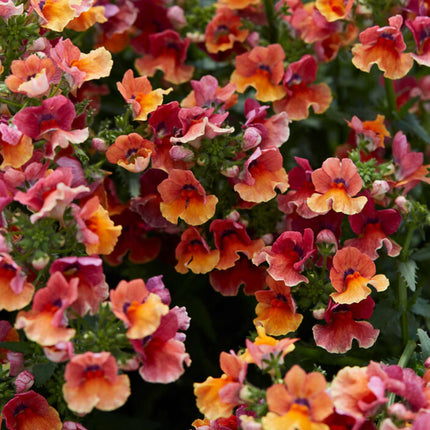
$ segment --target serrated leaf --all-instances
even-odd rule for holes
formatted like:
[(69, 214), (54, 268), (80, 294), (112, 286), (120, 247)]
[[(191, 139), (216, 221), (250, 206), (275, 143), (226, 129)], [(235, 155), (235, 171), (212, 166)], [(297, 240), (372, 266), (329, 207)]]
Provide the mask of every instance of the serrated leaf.
[(418, 337), (419, 337), (422, 354), (424, 360), (428, 358), (430, 355), (430, 338), (427, 333), (423, 330), (418, 328), (417, 333)]
[(417, 266), (416, 262), (413, 260), (409, 260), (405, 262), (401, 262), (399, 265), (399, 272), (402, 277), (405, 281), (408, 287), (409, 288), (414, 292), (416, 288), (416, 284), (417, 280), (416, 278)]
[(416, 301), (412, 307), (411, 306), (411, 311), (415, 314), (423, 317), (426, 318), (430, 317), (430, 305), (429, 301), (420, 297), (418, 297)]
[(15, 342), (3, 341), (5, 342), (0, 342), (0, 348), (2, 348), (15, 352), (25, 353), (30, 351), (31, 350), (31, 346), (26, 342)]
[(52, 375), (54, 373), (56, 366), (57, 368), (57, 363), (50, 362), (48, 363), (38, 364), (34, 365), (33, 369), (33, 373), (35, 378), (35, 383), (37, 386), (41, 386), (45, 384)]

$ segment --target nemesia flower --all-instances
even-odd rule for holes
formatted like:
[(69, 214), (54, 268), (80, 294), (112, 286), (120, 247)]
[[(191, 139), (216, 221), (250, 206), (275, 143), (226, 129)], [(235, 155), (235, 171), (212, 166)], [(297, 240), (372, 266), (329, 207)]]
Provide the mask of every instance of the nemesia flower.
[(374, 200), (370, 197), (363, 209), (359, 214), (351, 215), (348, 219), (352, 229), (358, 237), (345, 241), (344, 245), (354, 247), (367, 255), (373, 260), (377, 259), (378, 255), (377, 251), (384, 245), (389, 256), (394, 257), (399, 255), (401, 248), (396, 242), (388, 237), (390, 235), (396, 232), (401, 222), (401, 215), (394, 209), (376, 210)]
[(24, 308), (26, 306), (31, 302), (35, 289), (35, 287), (30, 283), (26, 281), (26, 277), (19, 266), (15, 263), (9, 254), (2, 252), (0, 255), (0, 310), (13, 311)]
[(8, 124), (0, 122), (0, 154), (2, 157), (2, 162), (0, 165), (0, 169), (4, 169), (9, 166), (18, 169), (30, 160), (33, 154), (33, 149), (32, 139)]
[(75, 10), (72, 6), (78, 2), (74, 0), (48, 0), (44, 2), (39, 2), (36, 0), (31, 0), (30, 2), (36, 13), (42, 18), (42, 22), (41, 26), (53, 31), (61, 32), (65, 27), (75, 16)]
[(105, 15), (106, 11), (106, 7), (99, 5), (95, 6), (96, 0), (89, 0), (82, 2), (78, 5), (73, 5), (76, 11), (74, 19), (69, 22), (66, 27), (73, 30), (78, 31), (84, 31), (91, 27), (96, 23), (105, 23), (108, 19)]
[(49, 279), (46, 286), (38, 290), (35, 294), (33, 300), (31, 311), (20, 311), (17, 315), (15, 327), (18, 329), (23, 329), (28, 339), (38, 343), (43, 346), (51, 346), (62, 341), (67, 342), (76, 334), (74, 329), (67, 328), (67, 318), (65, 314), (66, 310), (77, 299), (77, 290), (78, 278), (73, 278), (68, 282), (60, 272), (55, 272)]
[(286, 286), (294, 286), (302, 282), (308, 283), (309, 281), (307, 277), (301, 274), (306, 261), (314, 252), (314, 235), (312, 229), (306, 228), (303, 234), (295, 231), (284, 231), (271, 246), (267, 246), (253, 256), (253, 262), (258, 265), (266, 261), (269, 265), (268, 272), (275, 281), (283, 281)]
[(72, 341), (61, 341), (54, 344), (56, 345), (46, 346), (43, 347), (43, 351), (48, 360), (57, 363), (68, 361), (74, 356), (74, 347)]
[(21, 372), (17, 375), (17, 376), (14, 382), (17, 394), (28, 391), (33, 385), (34, 383), (34, 379), (35, 379), (33, 374), (26, 370)]
[(273, 44), (266, 47), (257, 46), (249, 52), (236, 56), (236, 67), (230, 79), (231, 83), (235, 84), (238, 92), (243, 93), (249, 85), (256, 90), (255, 98), (260, 101), (267, 102), (281, 99), (285, 95), (285, 91), (280, 84), (284, 73), (284, 69), (283, 62), (285, 55), (283, 48), (278, 44)]
[(205, 31), (205, 46), (207, 51), (212, 54), (233, 49), (235, 43), (244, 43), (250, 31), (243, 28), (243, 24), (239, 16), (229, 7), (220, 7), (216, 10), (216, 14), (208, 24)]
[(47, 400), (41, 395), (32, 390), (25, 392), (16, 394), (11, 400), (7, 402), (2, 411), (7, 429), (26, 430), (61, 430), (62, 426), (61, 420), (57, 411), (47, 403)]
[[(16, 329), (12, 327), (12, 326), (8, 321), (4, 320), (0, 320), (0, 342), (19, 342), (19, 335)], [(5, 349), (7, 348), (0, 347), (0, 364), (6, 364), (9, 360), (9, 353), (12, 351)]]
[(185, 371), (184, 365), (188, 366), (192, 363), (188, 353), (186, 353), (184, 344), (185, 334), (177, 330), (188, 330), (190, 320), (184, 307), (181, 308), (175, 307), (161, 318), (160, 325), (154, 333), (141, 339), (131, 340), (131, 344), (137, 353), (138, 357), (142, 364), (139, 369), (139, 373), (145, 381), (155, 383), (168, 383), (176, 381)]
[(384, 124), (385, 118), (384, 116), (378, 114), (375, 120), (362, 122), (358, 117), (354, 116), (352, 117), (351, 122), (347, 122), (349, 126), (353, 129), (356, 135), (357, 144), (360, 143), (365, 143), (366, 149), (370, 152), (375, 151), (376, 149), (385, 147), (384, 143), (384, 139), (391, 136)]
[(379, 330), (373, 328), (373, 327), (368, 321), (356, 321), (370, 318), (375, 304), (370, 296), (360, 302), (349, 305), (335, 303), (331, 298), (323, 317), (328, 325), (322, 325), (318, 324), (313, 327), (313, 332), (316, 344), (331, 353), (344, 353), (351, 349), (353, 339), (356, 339), (361, 348), (368, 348), (374, 345), (379, 334)]
[(79, 48), (72, 43), (70, 39), (63, 40), (61, 37), (56, 45), (50, 50), (50, 56), (61, 70), (65, 71), (65, 77), (72, 90), (79, 88), (84, 82), (90, 81), (104, 77), (109, 76), (113, 65), (112, 55), (103, 46), (91, 51), (87, 54), (81, 52)]
[(127, 375), (118, 375), (118, 366), (113, 356), (108, 352), (93, 353), (89, 351), (83, 354), (76, 355), (67, 363), (64, 376), (65, 380), (63, 387), (63, 394), (69, 408), (73, 411), (80, 414), (85, 414), (90, 412), (94, 408), (105, 411), (110, 411), (121, 407), (126, 401), (130, 394), (130, 382)]
[(11, 16), (20, 15), (23, 13), (23, 4), (21, 4), (17, 6), (14, 4), (13, 0), (3, 0), (0, 4), (0, 17), (4, 20), (8, 20)]
[(114, 248), (122, 229), (122, 226), (115, 226), (108, 213), (101, 205), (98, 197), (94, 196), (85, 203), (81, 208), (76, 205), (72, 205), (72, 212), (78, 225), (77, 240), (85, 245), (87, 254), (89, 255), (96, 254), (110, 254)]
[(149, 292), (143, 279), (135, 279), (129, 282), (122, 280), (116, 288), (110, 292), (110, 298), (113, 313), (128, 326), (127, 335), (128, 339), (139, 339), (152, 334), (159, 327), (162, 316), (167, 314), (169, 310), (167, 305), (163, 304), (160, 297), (156, 294)]
[(203, 383), (194, 383), (194, 393), (196, 397), (197, 408), (209, 419), (216, 419), (222, 417), (226, 418), (230, 416), (234, 407), (240, 403), (239, 394), (240, 389), (246, 376), (247, 368), (247, 363), (243, 359), (232, 352), (229, 354), (223, 351), (220, 355), (220, 366), (224, 373), (218, 378), (208, 377)]
[(171, 88), (164, 90), (160, 88), (153, 90), (151, 84), (146, 76), (134, 78), (132, 69), (130, 69), (125, 72), (122, 81), (117, 83), (117, 88), (127, 103), (131, 104), (132, 110), (133, 108), (134, 119), (138, 121), (145, 121), (149, 113), (153, 112), (163, 101), (163, 95), (167, 94), (173, 89)]
[(164, 74), (164, 79), (169, 82), (175, 84), (180, 84), (190, 80), (194, 71), (194, 67), (184, 64), (186, 59), (187, 51), (190, 41), (186, 37), (183, 41), (179, 34), (173, 30), (169, 29), (161, 32), (149, 35), (149, 52), (145, 55), (135, 61), (135, 66), (140, 75), (154, 76), (156, 70), (161, 70)]
[(205, 240), (194, 227), (189, 227), (181, 236), (181, 241), (176, 248), (175, 255), (178, 262), (174, 268), (180, 273), (186, 273), (190, 270), (194, 273), (207, 273), (214, 269), (219, 260), (220, 250), (210, 250)]
[(375, 275), (376, 271), (375, 265), (371, 259), (356, 248), (350, 247), (346, 247), (339, 250), (333, 258), (333, 265), (330, 271), (330, 278), (332, 285), (336, 291), (330, 295), (336, 303), (347, 304), (358, 303), (366, 298), (372, 291), (366, 286), (370, 284), (379, 292), (388, 289), (389, 282), (385, 275)]
[(415, 42), (417, 46), (417, 54), (413, 53), (410, 54), (413, 59), (420, 65), (430, 66), (430, 33), (429, 35), (430, 27), (430, 17), (426, 16), (416, 16), (413, 21), (409, 19), (405, 22), (406, 26), (410, 29), (413, 35)]
[(267, 202), (276, 196), (275, 188), (279, 189), (281, 193), (285, 192), (288, 188), (288, 175), (283, 167), (283, 158), (278, 148), (274, 147), (265, 149), (256, 148), (254, 152), (244, 164), (244, 171), (239, 177), (239, 182), (234, 185), (234, 189), (240, 196), (243, 200), (256, 203)]
[(254, 292), (258, 303), (255, 310), (257, 316), (254, 320), (254, 324), (257, 326), (261, 324), (268, 335), (276, 336), (283, 335), (296, 331), (304, 317), (296, 312), (296, 306), (291, 294), (290, 288), (286, 286), (283, 282), (274, 280), (268, 275), (266, 281), (270, 290), (262, 290)]
[(160, 207), (162, 215), (170, 222), (176, 224), (179, 217), (187, 223), (194, 226), (202, 224), (213, 217), (218, 200), (216, 196), (212, 195), (206, 195), (205, 190), (190, 170), (182, 170), (174, 169), (169, 172), (169, 177), (162, 182), (157, 188), (162, 200)]
[(273, 385), (267, 389), (267, 401), (270, 412), (262, 419), (263, 427), (276, 429), (297, 428), (303, 429), (308, 428), (314, 430), (326, 430), (329, 428), (321, 422), (332, 413), (333, 409), (332, 400), (325, 390), (327, 385), (325, 378), (321, 373), (317, 372), (306, 374), (304, 370), (295, 364), (287, 373), (284, 378), (284, 383)]
[(275, 113), (286, 112), (290, 120), (301, 120), (307, 118), (309, 114), (309, 110), (310, 106), (316, 114), (324, 113), (330, 105), (332, 98), (330, 89), (326, 83), (309, 85), (315, 81), (318, 66), (315, 58), (308, 54), (303, 56), (300, 60), (289, 65), (283, 79), (283, 85), (286, 94), (285, 97), (275, 101), (273, 105)]
[(391, 79), (399, 79), (406, 75), (413, 66), (413, 59), (410, 53), (402, 53), (407, 48), (400, 30), (403, 20), (402, 15), (398, 15), (388, 18), (389, 26), (383, 27), (375, 26), (368, 28), (359, 34), (360, 43), (355, 45), (352, 49), (353, 58), (352, 63), (359, 69), (366, 72), (369, 72), (373, 64), (377, 64), (378, 68), (384, 72), (384, 77)]
[(58, 83), (59, 77), (56, 66), (50, 58), (39, 58), (37, 54), (32, 54), (24, 60), (14, 60), (11, 65), (11, 74), (5, 79), (5, 83), (12, 92), (28, 95), (28, 97), (38, 97), (46, 94), (50, 89), (53, 83)]
[(322, 214), (327, 212), (331, 209), (337, 212), (341, 212), (348, 215), (352, 215), (360, 212), (363, 208), (367, 200), (365, 196), (353, 197), (361, 190), (363, 182), (353, 162), (348, 158), (341, 160), (334, 158), (328, 158), (323, 163), (322, 168), (315, 170), (312, 174), (312, 181), (315, 187), (315, 193), (307, 199), (307, 204), (312, 211)]
[(330, 22), (345, 18), (351, 10), (354, 0), (347, 0), (349, 1), (341, 0), (316, 0), (315, 6), (322, 15)]
[(131, 133), (128, 135), (122, 135), (117, 137), (113, 145), (110, 146), (106, 152), (106, 159), (113, 164), (117, 164), (130, 172), (137, 173), (141, 172), (147, 168), (150, 162), (152, 153), (154, 152), (154, 143), (135, 133)]
[(237, 10), (240, 9), (244, 9), (250, 6), (257, 6), (261, 4), (261, 0), (218, 0), (219, 3), (228, 7), (231, 9)]

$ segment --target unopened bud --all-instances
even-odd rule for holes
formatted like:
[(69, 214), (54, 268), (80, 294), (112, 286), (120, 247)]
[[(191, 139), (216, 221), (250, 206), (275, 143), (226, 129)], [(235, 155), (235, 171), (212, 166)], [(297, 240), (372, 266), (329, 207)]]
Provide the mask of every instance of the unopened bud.
[(49, 255), (44, 252), (40, 251), (36, 251), (35, 255), (31, 263), (33, 268), (38, 271), (42, 270), (49, 264), (50, 260), (50, 259)]

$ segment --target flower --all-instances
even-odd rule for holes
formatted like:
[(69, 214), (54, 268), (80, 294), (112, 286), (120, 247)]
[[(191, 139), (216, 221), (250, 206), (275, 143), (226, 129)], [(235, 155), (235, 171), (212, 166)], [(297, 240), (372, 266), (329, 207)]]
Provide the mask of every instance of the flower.
[(347, 0), (349, 1), (341, 0), (316, 0), (315, 6), (322, 15), (330, 22), (345, 18), (351, 10), (354, 0)]
[(386, 290), (389, 286), (389, 282), (385, 275), (375, 275), (376, 271), (375, 265), (371, 259), (356, 248), (352, 247), (346, 247), (339, 250), (333, 258), (333, 266), (330, 271), (330, 278), (332, 285), (336, 291), (330, 295), (336, 303), (345, 304), (357, 303), (364, 299), (370, 294), (371, 290), (366, 286), (370, 283), (378, 292)]
[(315, 170), (312, 174), (312, 181), (315, 187), (315, 193), (307, 199), (307, 204), (312, 211), (322, 214), (326, 213), (331, 209), (337, 212), (341, 212), (348, 215), (352, 215), (360, 212), (367, 201), (367, 197), (363, 196), (353, 197), (361, 190), (363, 182), (357, 171), (357, 169), (353, 162), (348, 158), (341, 160), (334, 158), (328, 158), (323, 163), (322, 168)]
[(65, 380), (63, 387), (63, 394), (69, 408), (73, 411), (80, 414), (85, 414), (90, 412), (94, 408), (105, 411), (110, 411), (118, 408), (125, 403), (130, 394), (130, 382), (127, 375), (118, 375), (118, 367), (114, 358), (109, 352), (94, 353), (89, 351), (83, 354), (76, 355), (67, 363), (64, 376)]
[(78, 3), (71, 0), (50, 0), (39, 2), (36, 0), (31, 0), (31, 4), (35, 11), (43, 20), (42, 27), (59, 32), (63, 31), (64, 27), (74, 18), (76, 10), (72, 6)]

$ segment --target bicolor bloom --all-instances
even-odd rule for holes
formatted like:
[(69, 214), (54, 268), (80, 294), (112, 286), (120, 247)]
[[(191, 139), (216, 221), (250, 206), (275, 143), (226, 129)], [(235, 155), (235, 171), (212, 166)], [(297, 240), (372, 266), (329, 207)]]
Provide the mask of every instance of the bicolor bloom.
[(73, 411), (80, 414), (85, 414), (91, 412), (94, 408), (105, 411), (110, 411), (118, 408), (125, 404), (130, 394), (130, 382), (127, 375), (118, 375), (118, 367), (114, 357), (108, 352), (93, 353), (89, 351), (83, 354), (76, 355), (67, 363), (64, 376), (65, 380), (63, 387), (63, 394), (69, 408)]
[(58, 413), (54, 408), (50, 406), (45, 398), (32, 390), (17, 394), (3, 407), (2, 414), (5, 420), (6, 428), (17, 430), (62, 430), (62, 423)]
[(181, 240), (175, 251), (175, 255), (178, 262), (174, 268), (180, 273), (187, 273), (190, 269), (194, 274), (207, 273), (214, 269), (218, 262), (220, 257), (220, 253), (218, 249), (211, 250), (204, 239), (200, 234), (197, 229), (193, 227), (189, 227), (181, 236)]
[(35, 287), (30, 283), (26, 281), (26, 277), (19, 266), (15, 263), (9, 254), (5, 253), (0, 253), (0, 310), (13, 311), (24, 308), (26, 306), (31, 302), (35, 289)]
[(406, 21), (406, 25), (411, 31), (413, 35), (415, 42), (417, 46), (417, 53), (410, 53), (411, 57), (420, 65), (430, 66), (430, 17), (426, 16), (416, 16), (413, 21), (409, 19)]
[(307, 374), (299, 365), (294, 365), (285, 375), (283, 384), (277, 384), (273, 385), (267, 389), (267, 401), (270, 412), (262, 419), (263, 428), (283, 429), (291, 428), (321, 430), (327, 430), (329, 427), (321, 422), (333, 412), (333, 403), (326, 391), (327, 383), (323, 375), (318, 372), (314, 372)]
[(185, 170), (174, 169), (169, 172), (169, 177), (159, 184), (158, 188), (162, 201), (160, 205), (161, 212), (164, 217), (173, 224), (177, 224), (179, 217), (187, 223), (194, 226), (203, 224), (215, 215), (215, 208), (218, 201), (217, 197), (213, 195), (207, 195), (203, 187), (195, 177), (191, 170)]
[(327, 213), (331, 208), (336, 212), (341, 212), (348, 215), (352, 215), (360, 212), (363, 208), (368, 199), (364, 196), (354, 197), (362, 188), (363, 182), (357, 171), (357, 168), (351, 160), (347, 158), (340, 160), (337, 158), (328, 158), (324, 162), (321, 168), (316, 170), (312, 174), (312, 181), (315, 187), (315, 193), (307, 199), (307, 203), (310, 209), (315, 212), (321, 214)]
[(79, 48), (74, 45), (69, 39), (64, 40), (60, 38), (55, 47), (50, 50), (50, 55), (59, 68), (65, 72), (65, 76), (67, 81), (73, 90), (80, 87), (84, 82), (91, 81), (104, 77), (109, 76), (113, 65), (112, 55), (103, 46), (91, 51), (87, 54), (81, 52)]
[(175, 84), (180, 84), (190, 80), (194, 71), (194, 67), (185, 64), (188, 48), (190, 41), (186, 37), (183, 41), (179, 34), (173, 30), (170, 29), (149, 35), (149, 52), (145, 55), (135, 61), (135, 66), (140, 75), (154, 76), (157, 70), (161, 70), (164, 74), (164, 79), (169, 82)]
[(359, 34), (360, 43), (355, 45), (352, 49), (353, 58), (352, 63), (359, 69), (366, 72), (369, 72), (373, 64), (377, 64), (378, 68), (384, 72), (384, 77), (391, 79), (399, 79), (406, 75), (413, 66), (413, 59), (410, 53), (404, 53), (406, 46), (400, 29), (404, 20), (400, 14), (389, 18), (389, 26), (383, 27), (375, 26), (368, 28)]
[(77, 240), (85, 245), (87, 254), (89, 255), (96, 254), (110, 254), (113, 250), (123, 227), (114, 225), (113, 221), (110, 219), (108, 211), (101, 206), (98, 196), (95, 196), (90, 199), (81, 207), (72, 204), (72, 211), (76, 221), (78, 229), (77, 236)]
[(218, 0), (218, 2), (222, 5), (226, 6), (231, 9), (235, 10), (239, 10), (244, 9), (248, 7), (257, 6), (261, 3), (261, 0)]
[(301, 274), (304, 268), (306, 262), (314, 252), (314, 235), (312, 229), (306, 228), (303, 234), (296, 231), (284, 231), (271, 246), (267, 246), (253, 256), (253, 262), (258, 265), (266, 261), (269, 265), (267, 271), (275, 281), (283, 281), (286, 286), (294, 286), (302, 282), (308, 283), (309, 281), (307, 277)]
[(168, 306), (164, 304), (158, 295), (150, 292), (142, 279), (135, 279), (129, 282), (122, 280), (116, 288), (110, 292), (110, 298), (113, 313), (124, 322), (128, 329), (126, 334), (129, 339), (140, 339), (153, 334), (160, 324), (162, 316), (167, 314), (169, 310)]
[(296, 331), (304, 317), (296, 312), (296, 305), (290, 291), (291, 289), (282, 282), (273, 280), (270, 276), (267, 276), (266, 281), (269, 287), (269, 290), (260, 290), (255, 292), (255, 296), (258, 302), (255, 311), (257, 315), (253, 322), (257, 327), (260, 323), (264, 327), (267, 334), (274, 336), (284, 335)]
[(31, 4), (35, 11), (42, 19), (42, 27), (50, 30), (59, 32), (63, 31), (67, 24), (74, 18), (76, 11), (72, 6), (77, 5), (78, 2), (74, 0), (51, 0), (43, 1), (31, 0)]
[(207, 51), (212, 54), (227, 51), (233, 48), (235, 43), (244, 43), (250, 31), (244, 28), (241, 18), (229, 7), (219, 7), (214, 17), (208, 24), (205, 31), (205, 46)]
[(226, 418), (231, 415), (234, 407), (241, 403), (239, 396), (239, 392), (247, 373), (247, 363), (240, 357), (233, 353), (222, 352), (220, 356), (220, 366), (223, 372), (222, 376), (218, 378), (208, 377), (203, 383), (194, 383), (194, 393), (196, 397), (197, 408), (208, 418), (212, 420), (222, 417)]
[(341, 19), (345, 19), (352, 7), (354, 0), (316, 0), (315, 6), (318, 10), (327, 20), (329, 22), (335, 21)]
[(113, 145), (109, 147), (106, 153), (106, 157), (109, 162), (120, 166), (131, 172), (136, 173), (142, 172), (144, 170), (148, 167), (153, 153), (155, 152), (154, 143), (144, 138), (140, 135), (136, 133), (131, 133), (128, 135), (122, 135), (117, 137)]
[(333, 288), (337, 291), (331, 294), (332, 299), (337, 303), (346, 304), (358, 303), (366, 298), (371, 292), (368, 284), (372, 285), (378, 292), (386, 290), (389, 286), (389, 282), (385, 275), (380, 274), (376, 275), (376, 268), (374, 263), (371, 258), (361, 252), (357, 248), (351, 247), (346, 247), (339, 250), (333, 258), (333, 265), (330, 271), (330, 278)]
[(101, 24), (107, 22), (108, 19), (106, 15), (110, 16), (109, 10), (108, 12), (105, 6), (100, 5), (94, 6), (97, 0), (89, 0), (71, 6), (76, 10), (74, 19), (67, 24), (67, 28), (77, 31), (85, 31), (97, 23)]
[(303, 56), (300, 60), (289, 65), (283, 79), (283, 85), (286, 94), (284, 98), (275, 101), (273, 105), (275, 113), (286, 112), (290, 120), (300, 120), (308, 118), (310, 106), (317, 115), (326, 111), (330, 105), (332, 100), (331, 90), (326, 83), (312, 84), (315, 80), (318, 66), (315, 58), (308, 54)]
[(239, 176), (239, 182), (234, 185), (234, 189), (244, 201), (257, 203), (266, 202), (274, 198), (277, 194), (275, 190), (276, 188), (283, 194), (289, 187), (288, 176), (283, 166), (283, 158), (278, 148), (273, 147), (265, 149), (257, 148), (245, 163), (243, 172)]
[(351, 349), (353, 339), (356, 339), (360, 348), (369, 348), (374, 345), (379, 334), (379, 330), (375, 329), (368, 321), (357, 321), (360, 320), (367, 320), (371, 317), (375, 303), (369, 295), (367, 298), (359, 302), (348, 305), (336, 303), (331, 299), (324, 313), (324, 319), (327, 324), (325, 325), (318, 324), (313, 327), (313, 332), (316, 345), (321, 347), (332, 353), (344, 353)]
[(38, 97), (47, 94), (51, 87), (51, 84), (59, 82), (59, 75), (58, 70), (53, 61), (49, 58), (40, 58), (37, 54), (32, 54), (24, 60), (14, 60), (11, 65), (11, 74), (5, 79), (5, 83), (12, 92), (28, 95), (28, 97)]
[(149, 113), (153, 112), (159, 106), (163, 103), (163, 95), (167, 94), (172, 91), (172, 88), (165, 90), (159, 88), (152, 91), (152, 86), (147, 77), (145, 76), (134, 78), (133, 72), (130, 68), (124, 75), (122, 81), (117, 83), (117, 87), (126, 102), (130, 104), (132, 108), (135, 120), (140, 121), (146, 121)]
[(284, 72), (283, 62), (285, 58), (285, 54), (283, 48), (278, 44), (273, 44), (266, 47), (257, 46), (249, 52), (236, 56), (236, 67), (230, 79), (231, 83), (235, 84), (238, 92), (243, 93), (250, 86), (256, 90), (255, 98), (260, 101), (267, 102), (281, 99), (285, 94), (284, 88), (280, 85)]
[(0, 122), (0, 154), (2, 158), (2, 161), (0, 165), (0, 169), (4, 169), (9, 166), (17, 169), (24, 165), (28, 161), (30, 160), (33, 154), (33, 149), (32, 139), (15, 128), (16, 127), (11, 126), (6, 122)]
[(363, 146), (370, 152), (375, 151), (376, 149), (385, 147), (384, 140), (391, 136), (384, 124), (385, 118), (384, 116), (378, 114), (375, 120), (367, 121), (362, 122), (358, 117), (354, 116), (352, 117), (351, 122), (347, 121), (348, 125), (355, 133), (357, 146)]
[(43, 346), (52, 346), (61, 341), (66, 342), (70, 340), (75, 334), (75, 330), (67, 327), (67, 322), (66, 311), (77, 298), (77, 290), (78, 278), (73, 278), (68, 282), (60, 272), (55, 272), (48, 280), (46, 287), (39, 289), (35, 294), (33, 300), (31, 311), (20, 311), (17, 316), (15, 327), (18, 329), (23, 329), (28, 339), (38, 343)]

